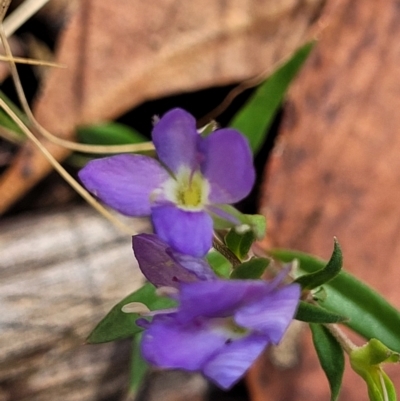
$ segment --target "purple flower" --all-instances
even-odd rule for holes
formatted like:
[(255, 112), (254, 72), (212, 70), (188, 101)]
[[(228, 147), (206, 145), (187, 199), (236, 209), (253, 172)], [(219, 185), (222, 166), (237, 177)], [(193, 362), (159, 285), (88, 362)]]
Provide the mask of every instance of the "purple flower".
[(180, 283), (185, 282), (191, 282), (201, 280), (211, 280), (216, 279), (216, 275), (205, 260), (176, 252), (154, 234), (141, 234), (132, 237), (133, 249), (140, 268), (145, 277), (154, 285), (158, 287), (164, 286), (178, 288)]
[(300, 287), (296, 284), (278, 287), (277, 280), (270, 283), (260, 280), (216, 280), (212, 281), (200, 281), (181, 284), (178, 296), (179, 308), (174, 312), (156, 314), (151, 322), (142, 320), (142, 324), (147, 328), (144, 333), (142, 343), (142, 352), (145, 359), (156, 366), (167, 368), (178, 368), (190, 371), (200, 371), (223, 389), (229, 389), (239, 380), (268, 344), (276, 344), (280, 341), (295, 313), (300, 298)]
[(154, 127), (152, 137), (160, 161), (141, 155), (119, 155), (91, 161), (80, 171), (79, 176), (86, 188), (101, 199), (106, 204), (124, 214), (131, 216), (151, 216), (156, 233), (165, 241), (180, 252), (196, 256), (204, 256), (211, 247), (213, 223), (208, 212), (217, 210), (211, 205), (231, 204), (239, 201), (249, 193), (253, 185), (255, 178), (251, 152), (247, 140), (238, 132), (232, 129), (220, 129), (204, 138), (198, 134), (194, 117), (182, 109), (173, 109), (164, 115)]

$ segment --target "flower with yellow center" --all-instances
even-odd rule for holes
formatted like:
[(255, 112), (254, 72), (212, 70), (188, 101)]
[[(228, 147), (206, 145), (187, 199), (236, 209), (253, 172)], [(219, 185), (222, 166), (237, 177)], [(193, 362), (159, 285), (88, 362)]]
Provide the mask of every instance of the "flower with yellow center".
[(80, 171), (79, 176), (86, 188), (97, 196), (105, 203), (124, 214), (131, 216), (151, 216), (155, 232), (164, 241), (177, 251), (194, 256), (204, 256), (212, 246), (213, 222), (208, 212), (217, 210), (212, 207), (239, 202), (249, 193), (254, 183), (255, 177), (250, 148), (246, 139), (238, 132), (232, 129), (219, 129), (204, 138), (197, 133), (195, 119), (183, 109), (173, 109), (167, 113), (158, 121), (153, 130), (152, 137), (159, 161), (143, 155), (119, 155), (91, 161)]

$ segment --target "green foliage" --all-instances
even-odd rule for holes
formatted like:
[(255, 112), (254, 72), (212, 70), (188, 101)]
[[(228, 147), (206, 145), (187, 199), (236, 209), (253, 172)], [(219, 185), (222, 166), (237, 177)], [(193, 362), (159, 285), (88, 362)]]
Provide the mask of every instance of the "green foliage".
[(397, 400), (395, 388), (392, 382), (383, 370), (381, 366), (382, 363), (398, 363), (400, 358), (399, 354), (391, 350), (378, 340), (376, 339), (372, 339), (362, 347), (354, 349), (350, 354), (350, 360), (353, 370), (361, 376), (365, 381), (368, 387), (368, 393), (371, 401), (395, 401)]
[[(400, 352), (400, 313), (381, 296), (365, 284), (358, 280), (347, 272), (342, 271), (332, 280), (323, 286), (326, 296), (317, 302), (323, 307), (330, 311), (349, 318), (346, 324), (356, 332), (368, 339), (376, 338), (395, 351)], [(324, 268), (326, 262), (302, 252), (280, 249), (275, 249), (270, 252), (273, 257), (283, 262), (288, 263), (295, 259), (299, 260), (299, 268), (304, 273), (310, 273), (315, 272)]]
[(213, 270), (219, 277), (224, 278), (229, 278), (230, 273), (232, 268), (230, 262), (222, 255), (219, 252), (215, 251), (210, 251), (206, 256), (206, 258), (208, 262)]
[(327, 377), (331, 391), (331, 401), (337, 400), (341, 386), (344, 369), (344, 354), (340, 345), (331, 333), (323, 326), (319, 324), (309, 324), (312, 332), (313, 342), (321, 365)]
[(174, 306), (175, 302), (167, 298), (163, 298), (156, 295), (154, 286), (147, 282), (145, 285), (125, 298), (112, 308), (110, 312), (102, 319), (88, 337), (87, 342), (92, 344), (108, 342), (120, 339), (131, 337), (142, 330), (142, 328), (136, 325), (135, 322), (139, 315), (134, 313), (125, 313), (121, 310), (124, 305), (133, 302), (139, 302), (144, 304), (151, 310), (155, 310), (168, 308)]
[(77, 136), (79, 141), (87, 144), (106, 145), (112, 145), (133, 144), (148, 141), (148, 139), (144, 136), (128, 126), (119, 123), (111, 122), (106, 123), (92, 125), (82, 126), (77, 128)]
[(265, 271), (269, 264), (271, 260), (264, 258), (253, 258), (248, 261), (243, 263), (234, 269), (230, 277), (233, 279), (259, 279)]
[(338, 314), (330, 312), (323, 308), (303, 301), (300, 301), (297, 312), (295, 318), (298, 320), (311, 323), (319, 323), (323, 324), (332, 323), (345, 322), (343, 321), (349, 320), (346, 317), (338, 315)]
[[(24, 138), (25, 136), (24, 134), (15, 122), (8, 115), (3, 109), (0, 109), (0, 125), (9, 130)], [(7, 104), (15, 113), (26, 125), (30, 125), (27, 116), (0, 90), (0, 98), (6, 102)]]
[(296, 51), (290, 59), (273, 73), (256, 91), (248, 101), (234, 117), (229, 126), (238, 130), (244, 134), (248, 139), (253, 152), (256, 153), (265, 140), (268, 130), (283, 100), (285, 94), (290, 84), (306, 60), (314, 44), (313, 42), (305, 45)]
[(342, 268), (343, 262), (342, 254), (340, 246), (336, 238), (334, 238), (334, 249), (331, 257), (329, 261), (325, 267), (315, 272), (303, 275), (294, 281), (300, 284), (303, 290), (310, 290), (320, 286), (326, 283), (336, 277), (339, 273)]
[[(211, 212), (212, 217), (214, 225), (214, 229), (219, 230), (234, 228), (245, 231), (251, 230), (254, 234), (257, 240), (261, 240), (265, 236), (266, 230), (266, 220), (264, 216), (260, 215), (250, 215), (241, 213), (237, 209), (230, 205), (219, 205), (218, 207), (219, 211), (218, 215)], [(236, 224), (231, 220), (237, 220)], [(225, 214), (226, 218), (220, 216)]]
[(255, 240), (255, 235), (252, 230), (248, 230), (242, 233), (237, 232), (235, 229), (231, 229), (225, 237), (225, 244), (237, 257), (240, 260), (246, 259), (251, 246)]
[(142, 332), (138, 332), (134, 336), (132, 347), (132, 351), (130, 373), (130, 382), (129, 391), (133, 394), (137, 393), (140, 386), (149, 367), (148, 363), (144, 360), (141, 353), (140, 344), (142, 336)]

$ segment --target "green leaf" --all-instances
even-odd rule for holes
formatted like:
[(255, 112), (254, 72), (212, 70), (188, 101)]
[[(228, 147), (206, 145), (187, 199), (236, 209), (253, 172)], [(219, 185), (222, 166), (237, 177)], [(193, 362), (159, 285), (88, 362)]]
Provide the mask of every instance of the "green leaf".
[[(376, 338), (393, 350), (400, 352), (400, 313), (375, 291), (348, 273), (342, 270), (337, 276), (323, 287), (326, 293), (326, 297), (318, 301), (321, 306), (330, 311), (341, 315), (346, 316), (350, 319), (346, 324), (355, 331), (367, 339)], [(302, 272), (307, 273), (311, 273), (320, 270), (325, 266), (326, 262), (304, 253), (296, 251), (279, 249), (274, 249), (270, 253), (273, 257), (283, 262), (288, 263), (295, 259), (299, 260), (299, 267)]]
[(300, 284), (303, 290), (310, 290), (314, 288), (318, 287), (326, 283), (331, 280), (338, 275), (342, 268), (343, 261), (341, 249), (339, 244), (336, 238), (334, 238), (334, 249), (331, 257), (329, 261), (325, 267), (321, 269), (316, 272), (310, 273), (297, 278), (295, 281)]
[(315, 43), (311, 42), (298, 49), (289, 60), (279, 68), (262, 84), (261, 84), (253, 95), (244, 106), (234, 117), (229, 126), (238, 130), (244, 134), (248, 139), (253, 152), (256, 153), (264, 141), (268, 131), (279, 108), (290, 83), (296, 75), (307, 58), (314, 44)]
[(112, 308), (110, 312), (102, 319), (88, 337), (87, 342), (92, 344), (108, 342), (116, 340), (130, 337), (139, 332), (143, 329), (135, 324), (135, 322), (139, 315), (132, 313), (125, 313), (121, 310), (124, 305), (133, 302), (140, 302), (146, 305), (151, 310), (155, 310), (167, 308), (174, 306), (175, 302), (171, 299), (160, 297), (155, 293), (155, 288), (151, 283), (146, 283), (145, 285), (125, 298)]
[(144, 136), (128, 126), (118, 123), (112, 122), (106, 123), (93, 125), (81, 126), (77, 128), (77, 136), (79, 141), (88, 144), (109, 145), (132, 144), (148, 141), (148, 139)]
[(230, 273), (232, 269), (231, 263), (226, 259), (223, 255), (216, 251), (210, 251), (206, 256), (206, 258), (208, 262), (213, 270), (219, 277), (224, 278), (229, 278)]
[(319, 323), (323, 324), (332, 323), (345, 322), (343, 321), (349, 320), (346, 317), (330, 312), (325, 309), (315, 305), (308, 303), (304, 301), (300, 301), (296, 315), (295, 319), (306, 322), (311, 323)]
[[(0, 125), (13, 132), (16, 133), (22, 137), (25, 137), (25, 135), (15, 122), (8, 115), (3, 109), (0, 109)], [(2, 91), (0, 91), (0, 98), (6, 102), (7, 104), (21, 120), (25, 125), (29, 125), (29, 121), (27, 117)]]
[[(213, 220), (214, 225), (214, 229), (226, 229), (235, 228), (239, 232), (243, 232), (251, 230), (254, 234), (257, 240), (261, 240), (265, 236), (266, 230), (266, 220), (264, 216), (260, 215), (250, 215), (241, 213), (237, 209), (230, 205), (219, 205), (218, 207), (214, 207), (215, 209), (219, 209), (218, 214), (211, 213)], [(232, 219), (238, 221), (238, 223), (233, 223)], [(226, 216), (225, 218), (221, 216)]]
[(251, 247), (256, 238), (254, 233), (251, 229), (242, 233), (237, 232), (233, 227), (228, 233), (225, 237), (225, 243), (230, 250), (237, 256), (240, 261), (246, 258)]
[(313, 342), (321, 365), (327, 377), (331, 391), (331, 401), (335, 401), (338, 397), (341, 386), (344, 369), (344, 354), (340, 345), (331, 333), (324, 326), (317, 324), (309, 324), (312, 332)]
[(148, 363), (144, 360), (141, 353), (140, 344), (142, 337), (142, 332), (138, 332), (134, 336), (132, 347), (132, 351), (130, 371), (130, 377), (129, 390), (131, 394), (135, 394), (138, 390), (142, 383), (145, 375), (148, 371), (149, 367)]
[(271, 260), (264, 258), (253, 258), (248, 261), (243, 263), (234, 269), (230, 277), (233, 279), (259, 279), (265, 271), (269, 264)]

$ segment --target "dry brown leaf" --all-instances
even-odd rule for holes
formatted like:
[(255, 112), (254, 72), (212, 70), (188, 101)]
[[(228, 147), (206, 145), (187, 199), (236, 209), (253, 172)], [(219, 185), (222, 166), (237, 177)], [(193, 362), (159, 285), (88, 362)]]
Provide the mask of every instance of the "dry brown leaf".
[[(53, 70), (44, 84), (41, 94), (36, 103), (35, 114), (45, 128), (57, 135), (73, 139), (75, 125), (114, 118), (146, 100), (174, 93), (242, 81), (259, 73), (291, 52), (305, 40), (309, 27), (318, 16), (324, 0), (301, 1), (297, 0), (274, 1), (246, 0), (225, 1), (205, 0), (200, 2), (171, 0), (144, 1), (138, 0), (121, 0), (117, 3), (104, 0), (81, 0), (60, 40), (56, 62), (68, 65), (68, 70), (59, 71)], [(0, 213), (5, 210), (48, 172), (51, 168), (38, 151), (28, 144), (16, 159), (15, 163), (0, 181), (0, 192), (5, 195), (0, 198)], [(46, 144), (60, 161), (69, 154), (67, 150)]]
[[(317, 47), (291, 90), (283, 122), (283, 127), (266, 175), (261, 210), (268, 218), (269, 233), (268, 245), (294, 248), (328, 258), (332, 250), (333, 236), (337, 236), (342, 246), (345, 266), (354, 274), (377, 289), (396, 306), (400, 307), (399, 287), (400, 229), (400, 98), (400, 27), (399, 23), (400, 9), (397, 1), (373, 2), (357, 2), (346, 0), (336, 10)], [(329, 399), (329, 387), (308, 337), (301, 350), (303, 355), (302, 364), (289, 372), (267, 372), (262, 361), (253, 372), (250, 382), (254, 396), (253, 401), (276, 400), (309, 401)], [(367, 389), (362, 380), (347, 368), (340, 400), (368, 400)], [(388, 367), (396, 387), (400, 389), (400, 371), (398, 366)], [(267, 376), (277, 378), (270, 381)]]

